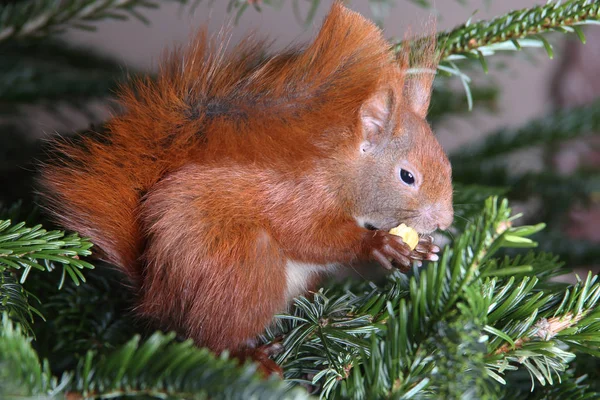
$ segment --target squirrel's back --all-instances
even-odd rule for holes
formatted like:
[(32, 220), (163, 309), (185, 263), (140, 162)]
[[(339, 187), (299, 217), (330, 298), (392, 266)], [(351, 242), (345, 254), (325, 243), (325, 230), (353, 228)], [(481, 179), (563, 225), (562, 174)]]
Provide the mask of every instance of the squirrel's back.
[(51, 214), (61, 226), (90, 238), (95, 245), (99, 257), (120, 267), (137, 287), (141, 280), (141, 268), (138, 263), (144, 248), (144, 237), (138, 221), (139, 206), (146, 192), (163, 177), (189, 163), (217, 162), (221, 159), (248, 160), (254, 163), (298, 163), (299, 159), (327, 154), (335, 147), (354, 144), (361, 139), (350, 134), (335, 138), (319, 136), (329, 128), (354, 125), (359, 107), (380, 87), (385, 70), (393, 61), (392, 52), (378, 30), (356, 14), (336, 3), (315, 41), (305, 48), (269, 57), (265, 43), (248, 39), (226, 53), (223, 39), (209, 37), (205, 30), (201, 31), (186, 49), (176, 49), (165, 59), (156, 80), (139, 79), (119, 90), (119, 101), (126, 111), (109, 122), (104, 132), (82, 138), (79, 144), (67, 139), (53, 139), (51, 160), (41, 170), (41, 193)]

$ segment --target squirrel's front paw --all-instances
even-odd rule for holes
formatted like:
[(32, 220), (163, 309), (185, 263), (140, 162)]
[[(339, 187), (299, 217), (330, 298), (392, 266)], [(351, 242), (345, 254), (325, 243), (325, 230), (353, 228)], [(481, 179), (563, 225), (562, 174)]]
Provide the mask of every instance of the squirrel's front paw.
[(368, 232), (367, 242), (367, 246), (369, 250), (369, 255), (386, 269), (392, 269), (395, 263), (402, 270), (408, 270), (411, 264), (411, 254), (413, 251), (402, 239), (402, 238), (381, 230)]
[(410, 254), (410, 259), (417, 261), (417, 265), (420, 266), (422, 265), (422, 260), (436, 261), (440, 258), (437, 253), (441, 250), (439, 247), (433, 243), (433, 237), (428, 235), (424, 235), (419, 238), (419, 242), (415, 248)]
[(382, 265), (385, 269), (391, 269), (395, 266), (403, 271), (407, 271), (410, 267), (413, 261), (416, 261), (417, 266), (422, 266), (422, 260), (437, 261), (439, 258), (437, 254), (441, 249), (433, 243), (433, 237), (427, 235), (421, 236), (414, 250), (399, 236), (394, 235), (384, 231), (377, 230), (369, 233), (370, 237), (368, 239), (371, 257)]

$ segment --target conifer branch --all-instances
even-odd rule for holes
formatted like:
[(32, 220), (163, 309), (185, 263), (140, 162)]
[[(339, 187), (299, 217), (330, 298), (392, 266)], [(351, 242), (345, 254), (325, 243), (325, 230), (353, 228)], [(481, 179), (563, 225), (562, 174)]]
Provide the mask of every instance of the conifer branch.
[[(548, 170), (540, 172), (515, 172), (512, 165), (516, 152), (532, 147), (543, 147), (556, 146), (562, 142), (589, 136), (600, 130), (600, 101), (589, 105), (556, 111), (516, 129), (502, 129), (488, 135), (482, 140), (464, 147), (450, 156), (455, 181), (473, 185), (488, 185), (491, 181), (499, 189), (505, 188), (505, 195), (514, 200), (537, 198), (541, 200), (538, 218), (551, 224), (561, 222), (565, 215), (554, 210), (567, 210), (576, 204), (586, 204), (600, 188), (600, 174), (594, 170), (577, 170), (566, 176), (556, 171)], [(560, 253), (567, 261), (582, 260), (574, 253), (587, 254), (587, 262), (594, 262), (594, 258), (598, 253), (593, 246), (585, 246), (585, 242), (565, 244), (564, 237), (558, 241), (552, 240), (546, 234), (541, 242), (544, 247)], [(464, 195), (458, 203), (472, 203)], [(460, 206), (458, 211), (462, 217), (469, 217), (469, 213), (463, 216)]]
[(557, 383), (557, 373), (566, 371), (575, 354), (564, 349), (565, 345), (573, 350), (595, 353), (600, 334), (596, 307), (600, 294), (600, 286), (593, 277), (571, 288), (548, 283), (548, 278), (566, 272), (556, 257), (542, 253), (498, 259), (493, 256), (503, 248), (523, 248), (536, 246), (528, 237), (541, 229), (543, 225), (514, 227), (507, 204), (489, 198), (480, 217), (467, 225), (462, 235), (443, 255), (441, 260), (407, 280), (400, 275), (394, 276), (384, 288), (365, 283), (350, 287), (333, 289), (333, 293), (316, 292), (313, 300), (298, 298), (293, 314), (283, 315), (277, 328), (269, 333), (270, 340), (283, 335), (284, 351), (277, 360), (284, 363), (288, 377), (318, 386), (324, 396), (379, 398), (434, 394), (456, 399), (468, 392), (479, 399), (491, 390), (489, 378), (505, 383), (503, 373), (523, 368), (543, 385)]
[[(497, 186), (486, 189), (493, 194), (495, 190), (514, 200), (524, 200), (534, 198), (542, 199), (544, 203), (540, 207), (538, 211), (540, 218), (550, 223), (560, 221), (565, 217), (565, 213), (556, 213), (556, 210), (568, 210), (574, 205), (585, 205), (590, 203), (600, 188), (600, 172), (592, 170), (578, 170), (567, 176), (554, 171), (515, 173), (512, 169), (511, 159), (498, 159), (498, 161), (478, 164), (466, 164), (458, 163), (453, 170), (454, 179), (459, 182), (467, 183), (476, 187), (481, 187), (489, 182), (493, 182)], [(469, 201), (466, 206), (461, 205), (457, 207), (459, 215), (464, 218), (468, 218), (470, 214), (464, 212), (463, 209), (477, 210), (476, 203)], [(554, 242), (559, 247), (548, 247), (558, 251), (565, 248), (564, 244), (556, 243), (556, 238), (546, 237), (544, 245)], [(599, 253), (588, 248), (590, 258)], [(575, 247), (582, 251), (585, 247), (575, 243)], [(572, 242), (567, 246), (573, 246)], [(589, 260), (593, 262), (593, 258)]]
[(90, 352), (81, 361), (76, 371), (73, 383), (69, 388), (70, 393), (80, 393), (82, 397), (89, 399), (98, 399), (119, 396), (142, 396), (153, 398), (256, 398), (301, 399), (309, 397), (298, 388), (292, 390), (289, 385), (278, 379), (263, 380), (256, 373), (256, 365), (238, 366), (237, 361), (215, 356), (208, 350), (195, 347), (190, 340), (180, 343), (174, 341), (176, 335), (156, 333), (143, 342), (136, 336), (120, 348), (103, 357)]
[(169, 398), (221, 398), (228, 399), (249, 398), (304, 399), (309, 396), (299, 388), (294, 388), (279, 379), (264, 380), (255, 373), (256, 366), (251, 364), (241, 366), (234, 360), (215, 356), (206, 349), (197, 348), (189, 341), (179, 343), (175, 341), (175, 335), (156, 333), (143, 342), (136, 336), (115, 351), (102, 355), (90, 350), (82, 357), (74, 371), (66, 371), (59, 380), (52, 376), (48, 362), (40, 360), (31, 345), (31, 339), (26, 337), (20, 328), (4, 314), (0, 330), (0, 397), (4, 399), (27, 396), (39, 398), (55, 398), (86, 399), (101, 399), (117, 397), (150, 398), (160, 399)]
[(133, 75), (138, 72), (125, 68), (113, 59), (100, 55), (89, 49), (75, 47), (59, 40), (45, 39), (47, 40), (8, 42), (2, 45), (2, 56), (0, 60), (0, 103), (13, 105), (34, 103), (53, 104), (59, 101), (81, 107), (81, 100), (107, 97), (113, 94), (120, 80), (127, 75)]
[(33, 321), (33, 315), (36, 314), (40, 315), (39, 311), (29, 303), (29, 297), (30, 295), (17, 280), (12, 272), (4, 271), (0, 273), (0, 315), (5, 313), (22, 326), (22, 329), (31, 335), (32, 331), (30, 325)]
[(499, 400), (512, 400), (516, 399), (529, 400), (559, 400), (563, 399), (576, 400), (594, 400), (600, 398), (600, 393), (594, 390), (591, 386), (594, 382), (588, 375), (577, 375), (575, 369), (571, 369), (562, 374), (560, 381), (537, 389), (533, 393), (530, 389), (528, 384), (519, 385), (518, 381), (514, 384), (505, 387), (504, 393), (498, 395)]
[[(468, 111), (468, 100), (465, 94), (444, 87), (434, 86), (430, 107), (428, 113), (427, 120), (434, 124), (447, 115), (454, 115)], [(498, 88), (493, 86), (483, 86), (481, 87), (472, 87), (471, 90), (472, 101), (479, 107), (486, 110), (495, 110), (499, 92)]]
[(42, 363), (31, 345), (32, 338), (26, 336), (21, 327), (10, 320), (7, 314), (3, 312), (0, 327), (0, 383), (0, 398), (7, 399), (34, 397), (40, 399), (46, 398), (51, 399), (57, 394), (55, 390), (61, 386), (51, 374), (47, 363)]
[(32, 295), (22, 286), (32, 269), (47, 271), (52, 271), (56, 268), (56, 264), (62, 264), (62, 276), (58, 287), (63, 285), (67, 274), (77, 286), (81, 280), (85, 283), (85, 278), (80, 270), (85, 268), (93, 270), (93, 265), (78, 258), (92, 253), (88, 249), (93, 245), (88, 241), (80, 238), (75, 234), (65, 236), (64, 232), (58, 231), (46, 231), (39, 225), (30, 228), (26, 227), (24, 222), (13, 225), (10, 220), (0, 220), (0, 310), (21, 324), (24, 329), (31, 333), (30, 323), (33, 322), (33, 314), (43, 317), (36, 307), (30, 304), (29, 299)]
[[(442, 74), (458, 77), (461, 81), (466, 93), (469, 111), (473, 105), (473, 97), (470, 87), (471, 80), (454, 61), (468, 59), (479, 61), (484, 71), (488, 72), (486, 57), (494, 54), (498, 51), (516, 51), (526, 47), (544, 47), (549, 57), (553, 58), (553, 47), (543, 35), (550, 32), (575, 33), (584, 44), (585, 38), (581, 25), (600, 24), (600, 4), (595, 0), (550, 0), (544, 5), (510, 12), (505, 15), (490, 20), (473, 23), (470, 20), (452, 30), (436, 34), (436, 41), (440, 63), (437, 70)], [(403, 40), (393, 46), (394, 52), (401, 52), (407, 46)], [(420, 37), (408, 44), (411, 51), (418, 50)]]
[[(302, 380), (313, 377), (305, 383), (317, 385), (326, 397), (335, 393), (349, 398), (359, 393), (368, 398), (407, 396), (430, 391), (437, 394), (446, 390), (454, 396), (477, 382), (474, 393), (485, 394), (488, 383), (480, 371), (496, 372), (485, 369), (487, 349), (482, 334), (487, 329), (502, 338), (513, 340), (498, 327), (489, 326), (501, 313), (520, 311), (514, 318), (527, 319), (529, 310), (541, 301), (533, 295), (533, 288), (540, 279), (527, 277), (533, 273), (539, 273), (540, 278), (546, 279), (557, 273), (561, 265), (553, 257), (542, 255), (511, 259), (500, 263), (492, 257), (502, 248), (532, 247), (536, 244), (527, 237), (540, 230), (544, 225), (514, 227), (507, 203), (488, 198), (481, 216), (467, 226), (460, 238), (445, 251), (440, 261), (431, 265), (408, 280), (400, 275), (395, 276), (383, 287), (367, 284), (326, 293), (316, 293), (312, 301), (302, 298), (296, 300), (294, 313), (282, 316), (277, 328), (269, 333), (268, 341), (282, 335), (285, 352), (278, 356), (278, 362), (283, 362), (289, 379)], [(524, 283), (516, 286), (515, 296), (507, 296), (507, 292), (482, 280), (486, 276), (507, 276), (521, 274)], [(459, 384), (449, 388), (447, 383), (456, 371), (456, 363), (460, 360), (473, 363), (465, 370), (470, 371)], [(464, 357), (466, 343), (472, 343), (470, 357)], [(580, 311), (594, 306), (594, 301), (583, 303)], [(442, 342), (447, 343), (444, 351), (439, 347)], [(497, 303), (500, 311), (489, 307)], [(560, 312), (574, 312), (564, 309)]]
[(517, 339), (511, 344), (507, 342), (494, 351), (493, 355), (503, 355), (512, 352), (512, 351), (522, 349), (525, 343), (537, 338), (544, 340), (549, 340), (555, 336), (563, 330), (568, 328), (580, 321), (583, 317), (583, 315), (574, 315), (567, 313), (566, 315), (558, 317), (546, 318), (540, 318), (534, 325), (534, 329), (531, 336), (524, 336)]
[[(512, 173), (509, 160), (499, 158), (498, 162), (493, 162), (477, 164), (464, 164), (457, 162), (453, 169), (454, 178), (465, 185), (480, 187), (491, 181), (497, 186), (488, 189), (492, 194), (494, 189), (514, 199), (526, 199), (534, 196), (538, 196), (552, 200), (554, 205), (562, 202), (563, 205), (579, 202), (584, 204), (590, 196), (597, 192), (600, 185), (600, 172), (592, 170), (576, 170), (569, 177), (554, 171), (534, 172), (528, 172), (521, 174)], [(545, 215), (544, 219), (552, 216)]]
[[(537, 378), (542, 385), (553, 382), (553, 374), (560, 380), (559, 372), (567, 370), (569, 364), (575, 357), (573, 351), (586, 352), (599, 356), (600, 329), (599, 312), (596, 307), (600, 298), (600, 284), (595, 282), (599, 279), (590, 273), (586, 280), (564, 291), (562, 297), (537, 289), (538, 279), (526, 277), (517, 285), (513, 276), (492, 301), (493, 307), (487, 321), (497, 328), (492, 331), (496, 336), (490, 343), (491, 354), (488, 358), (487, 364), (492, 376), (502, 381), (496, 373), (501, 373), (517, 364), (523, 365), (533, 377)], [(495, 285), (493, 280), (488, 284)]]
[(81, 272), (82, 269), (93, 269), (94, 266), (78, 257), (90, 255), (92, 244), (86, 239), (82, 239), (76, 234), (65, 235), (63, 231), (45, 231), (40, 224), (30, 228), (25, 226), (24, 222), (12, 224), (10, 220), (0, 220), (0, 272), (9, 269), (21, 271), (20, 282), (24, 282), (32, 269), (51, 271), (55, 269), (55, 263), (61, 264), (63, 269), (61, 285), (67, 274), (77, 284), (81, 281), (85, 282), (85, 278)]
[[(496, 255), (503, 248), (532, 247), (536, 244), (527, 237), (540, 230), (542, 225), (514, 227), (507, 203), (491, 198), (486, 201), (480, 216), (468, 224), (463, 233), (443, 254), (439, 261), (407, 278), (397, 273), (382, 285), (364, 281), (340, 286), (314, 294), (313, 299), (299, 298), (290, 314), (281, 315), (276, 325), (266, 333), (265, 341), (283, 340), (285, 351), (276, 359), (284, 365), (287, 378), (299, 383), (318, 386), (323, 396), (376, 398), (441, 394), (450, 399), (465, 393), (481, 398), (495, 390), (490, 384), (491, 377), (503, 383), (506, 371), (525, 369), (541, 384), (557, 384), (556, 373), (567, 369), (576, 351), (599, 352), (600, 326), (596, 305), (600, 296), (600, 284), (592, 277), (571, 288), (549, 283), (548, 279), (564, 271), (556, 257), (541, 253), (499, 259)], [(76, 370), (67, 370), (63, 390), (74, 396), (97, 398), (114, 395), (155, 397), (255, 393), (284, 397), (288, 390), (280, 386), (261, 386), (250, 378), (250, 370), (238, 369), (233, 361), (217, 361), (207, 350), (197, 349), (189, 343), (174, 343), (172, 336), (155, 335), (143, 344), (137, 337), (126, 343), (109, 337), (98, 337), (100, 346), (82, 358), (85, 340), (74, 354), (79, 359)], [(87, 285), (72, 292), (63, 289), (53, 301), (58, 310), (71, 310), (75, 322), (81, 311), (71, 301), (92, 301), (85, 308), (96, 309), (92, 302), (105, 302), (94, 293), (94, 282), (86, 292)], [(71, 328), (70, 317), (60, 319), (61, 311), (59, 317), (51, 319), (57, 326), (44, 333), (44, 337), (61, 336)], [(101, 344), (106, 342), (117, 346), (113, 352)], [(64, 353), (73, 353), (73, 346), (58, 349)], [(99, 292), (110, 292), (114, 289), (98, 287)], [(66, 341), (78, 340), (77, 333)], [(120, 372), (114, 369), (111, 365), (122, 366)]]
[(579, 26), (587, 24), (596, 24), (600, 22), (600, 4), (594, 0), (579, 0), (551, 1), (544, 5), (510, 12), (505, 15), (491, 20), (472, 23), (470, 21), (450, 31), (438, 34), (437, 40), (441, 49), (441, 60), (450, 61), (463, 58), (473, 58), (480, 59), (486, 70), (484, 56), (490, 55), (499, 50), (519, 50), (523, 47), (545, 47), (551, 59), (553, 54), (550, 44), (540, 35), (552, 31), (576, 33), (581, 40), (586, 41)]
[(502, 129), (486, 135), (484, 139), (478, 142), (460, 149), (457, 153), (451, 155), (453, 165), (475, 165), (479, 166), (481, 162), (488, 162), (497, 157), (512, 153), (522, 149), (538, 145), (546, 145), (594, 134), (600, 130), (600, 100), (591, 104), (567, 109), (556, 110), (517, 129)]
[(126, 343), (135, 334), (144, 331), (144, 325), (132, 318), (130, 310), (134, 300), (131, 292), (123, 289), (123, 277), (119, 272), (106, 265), (99, 264), (93, 272), (86, 274), (86, 284), (76, 285), (72, 282), (67, 282), (61, 290), (57, 288), (58, 277), (39, 274), (34, 274), (27, 280), (27, 289), (32, 292), (38, 294), (40, 311), (48, 323), (35, 324), (36, 346), (39, 356), (48, 359), (52, 365), (59, 363), (63, 365), (76, 365), (78, 358), (89, 350), (107, 352)]
[[(92, 22), (103, 19), (126, 19), (132, 16), (145, 23), (149, 22), (137, 10), (141, 8), (157, 8), (158, 4), (143, 0), (25, 0), (16, 2), (7, 2), (0, 4), (0, 42), (13, 38), (19, 38), (44, 35), (59, 32), (68, 27), (90, 30), (94, 29)], [(184, 4), (187, 0), (173, 0)]]

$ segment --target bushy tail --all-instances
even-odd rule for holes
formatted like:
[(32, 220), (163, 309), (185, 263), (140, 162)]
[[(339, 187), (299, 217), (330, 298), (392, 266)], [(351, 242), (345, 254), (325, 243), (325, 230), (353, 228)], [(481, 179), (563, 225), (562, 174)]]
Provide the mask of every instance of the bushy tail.
[[(51, 161), (41, 170), (41, 192), (51, 213), (63, 227), (89, 237), (95, 245), (99, 256), (122, 269), (136, 285), (141, 282), (140, 256), (143, 251), (144, 241), (137, 215), (144, 194), (165, 174), (187, 163), (207, 138), (208, 125), (215, 120), (236, 122), (276, 117), (296, 121), (324, 120), (336, 117), (348, 119), (379, 86), (382, 70), (392, 59), (388, 44), (373, 24), (336, 2), (316, 40), (304, 49), (290, 51), (275, 57), (267, 57), (265, 44), (248, 39), (226, 54), (224, 50), (226, 40), (209, 38), (205, 30), (201, 31), (189, 47), (173, 51), (163, 63), (157, 80), (138, 80), (120, 90), (120, 102), (127, 112), (109, 121), (105, 133), (78, 137), (79, 144), (67, 139), (54, 139)], [(319, 109), (329, 116), (319, 117)], [(212, 128), (211, 134), (218, 134), (220, 130)]]

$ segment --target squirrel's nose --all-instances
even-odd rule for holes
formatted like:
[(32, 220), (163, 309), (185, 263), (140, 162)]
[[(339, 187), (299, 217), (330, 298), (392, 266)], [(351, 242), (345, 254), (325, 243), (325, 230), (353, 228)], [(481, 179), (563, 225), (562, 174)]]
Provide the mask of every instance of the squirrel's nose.
[(444, 231), (448, 229), (450, 227), (451, 223), (450, 224), (444, 223), (438, 223), (437, 229)]
[(453, 208), (444, 208), (440, 207), (436, 216), (437, 228), (443, 231), (447, 230), (452, 224), (454, 219), (454, 215)]
[(443, 231), (447, 230), (452, 224), (453, 222), (453, 212), (451, 212), (446, 215), (441, 215), (439, 220), (438, 223), (438, 229), (442, 230)]
[(452, 224), (454, 219), (454, 215), (453, 208), (440, 204), (436, 204), (425, 209), (423, 215), (428, 221), (430, 230), (435, 230), (437, 229), (441, 230), (447, 230)]

